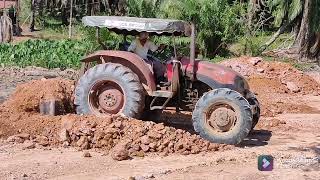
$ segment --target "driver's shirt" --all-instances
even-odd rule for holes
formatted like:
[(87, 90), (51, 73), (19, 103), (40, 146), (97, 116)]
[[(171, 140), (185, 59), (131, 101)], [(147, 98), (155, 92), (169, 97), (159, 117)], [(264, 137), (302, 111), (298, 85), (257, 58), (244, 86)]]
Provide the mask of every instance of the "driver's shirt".
[(133, 41), (132, 42), (128, 49), (128, 51), (134, 52), (135, 53), (141, 57), (142, 58), (146, 60), (149, 58), (147, 58), (148, 52), (149, 50), (153, 52), (155, 52), (158, 48), (158, 46), (154, 44), (154, 43), (149, 40), (147, 40), (147, 41), (144, 45), (144, 46), (141, 44), (139, 39), (138, 38)]

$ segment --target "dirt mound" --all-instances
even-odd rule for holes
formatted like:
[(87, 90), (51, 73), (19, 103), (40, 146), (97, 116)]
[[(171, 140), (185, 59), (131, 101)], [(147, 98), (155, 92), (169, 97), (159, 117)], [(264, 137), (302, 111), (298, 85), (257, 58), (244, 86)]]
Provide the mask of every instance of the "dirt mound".
[[(152, 122), (147, 122), (139, 120), (126, 118), (119, 116), (110, 116), (102, 118), (90, 117), (66, 116), (62, 118), (62, 126), (63, 128), (60, 135), (60, 139), (64, 142), (65, 145), (71, 145), (76, 146), (82, 149), (97, 148), (102, 148), (107, 151), (111, 150), (115, 147), (120, 145), (126, 149), (129, 155), (136, 156), (142, 156), (148, 152), (154, 152), (161, 153), (165, 155), (171, 153), (178, 153), (186, 155), (192, 153), (194, 154), (206, 151), (214, 151), (231, 148), (232, 146), (223, 145), (211, 143), (203, 139), (198, 135), (189, 133), (187, 131), (166, 126), (160, 123), (159, 124)], [(114, 152), (117, 148), (111, 152), (117, 153), (118, 151)]]
[(58, 102), (60, 109), (63, 113), (73, 112), (73, 100), (72, 102), (73, 97), (74, 81), (58, 78), (54, 79), (48, 79), (34, 80), (27, 83), (18, 85), (15, 92), (11, 95), (10, 99), (3, 104), (6, 108), (12, 111), (21, 112), (39, 112), (39, 105), (40, 101), (52, 100), (56, 100)]
[(61, 129), (61, 125), (60, 121), (61, 117), (57, 116), (43, 116), (39, 114), (35, 113), (25, 112), (21, 112), (11, 111), (7, 109), (0, 108), (0, 138), (7, 138), (16, 134), (25, 133), (29, 134), (31, 139), (35, 140), (37, 138), (49, 140), (46, 145), (51, 144), (53, 145), (59, 143), (57, 133)]
[(17, 84), (31, 81), (32, 80), (38, 80), (44, 78), (54, 78), (61, 77), (65, 79), (77, 79), (78, 73), (76, 70), (69, 69), (61, 70), (57, 68), (58, 69), (48, 69), (37, 67), (32, 67), (30, 66), (25, 68), (13, 67), (0, 67), (0, 104), (6, 100), (12, 93), (15, 89), (17, 85)]
[(241, 57), (223, 61), (222, 64), (231, 68), (247, 78), (251, 90), (256, 94), (262, 109), (262, 116), (272, 117), (278, 114), (287, 113), (314, 113), (319, 112), (318, 110), (309, 106), (304, 102), (296, 103), (302, 95), (310, 94), (313, 95), (320, 95), (320, 84), (311, 77), (303, 72), (298, 70), (287, 63), (277, 62), (269, 62), (265, 61), (261, 58), (255, 57)]
[(124, 154), (120, 152), (127, 152), (129, 156), (143, 156), (147, 153), (153, 152), (158, 154), (167, 155), (173, 153), (177, 153), (185, 155), (193, 153), (194, 154), (207, 151), (213, 151), (224, 150), (232, 148), (233, 146), (210, 143), (210, 142), (203, 139), (198, 135), (190, 133), (184, 130), (175, 128), (152, 122), (148, 122), (114, 115), (114, 116), (99, 117), (91, 116), (81, 116), (72, 114), (61, 116), (43, 116), (36, 113), (18, 112), (13, 113), (9, 111), (0, 109), (0, 138), (8, 138), (8, 141), (19, 143), (32, 141), (38, 145), (45, 146), (58, 146), (62, 145), (65, 147), (72, 146), (77, 147), (81, 150), (89, 149), (93, 148), (107, 153), (111, 152), (112, 156), (121, 160), (126, 158), (119, 158), (119, 154)]
[[(271, 90), (272, 91), (276, 91), (281, 93), (285, 92), (286, 93), (316, 94), (320, 94), (320, 84), (315, 81), (314, 79), (303, 72), (298, 70), (291, 65), (287, 63), (279, 62), (269, 62), (265, 61), (261, 58), (255, 57), (241, 57), (228, 60), (221, 63), (222, 64), (233, 69), (238, 72), (242, 75), (251, 79), (260, 79), (260, 81), (264, 81), (270, 83), (262, 86), (261, 82), (257, 81), (251, 81), (250, 85), (254, 87), (264, 88), (264, 92)], [(259, 84), (254, 84), (257, 82)]]
[(30, 141), (45, 146), (55, 145), (74, 146), (82, 150), (87, 149), (94, 148), (102, 150), (106, 152), (112, 152), (112, 157), (119, 160), (125, 159), (129, 156), (144, 156), (145, 153), (154, 152), (166, 155), (170, 153), (178, 153), (182, 154), (199, 153), (205, 151), (215, 151), (232, 147), (232, 146), (221, 145), (212, 143), (203, 139), (199, 136), (180, 129), (176, 129), (165, 125), (117, 116), (96, 117), (94, 116), (81, 116), (72, 114), (61, 116), (43, 116), (39, 114), (39, 105), (40, 101), (54, 99), (62, 103), (65, 113), (71, 112), (72, 108), (72, 98), (74, 86), (74, 82), (69, 80), (64, 80), (59, 79), (51, 79), (35, 80), (18, 86), (14, 94), (4, 104), (0, 109), (0, 137), (7, 138), (11, 141), (21, 143), (25, 141)]
[(282, 85), (279, 79), (271, 78), (267, 78), (260, 76), (253, 76), (248, 78), (248, 82), (252, 91), (257, 94), (258, 99), (261, 105), (262, 111), (261, 115), (263, 116), (272, 117), (278, 114), (287, 113), (318, 113), (318, 110), (309, 106), (304, 102), (296, 103), (303, 96), (300, 94), (290, 94), (287, 88)]

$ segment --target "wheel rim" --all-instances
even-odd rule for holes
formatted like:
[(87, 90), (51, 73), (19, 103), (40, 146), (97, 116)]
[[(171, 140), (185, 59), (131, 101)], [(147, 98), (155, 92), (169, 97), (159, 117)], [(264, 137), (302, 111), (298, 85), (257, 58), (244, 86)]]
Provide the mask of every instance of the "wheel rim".
[(112, 114), (116, 114), (120, 112), (123, 108), (125, 100), (124, 94), (122, 88), (116, 83), (112, 81), (102, 81), (95, 83), (90, 90), (89, 97), (89, 104), (90, 108), (94, 114), (106, 114), (104, 113)]
[(233, 107), (228, 104), (224, 103), (217, 103), (212, 105), (211, 105), (205, 115), (206, 117), (206, 126), (208, 127), (215, 132), (221, 133), (230, 131), (234, 128), (239, 116), (239, 114)]

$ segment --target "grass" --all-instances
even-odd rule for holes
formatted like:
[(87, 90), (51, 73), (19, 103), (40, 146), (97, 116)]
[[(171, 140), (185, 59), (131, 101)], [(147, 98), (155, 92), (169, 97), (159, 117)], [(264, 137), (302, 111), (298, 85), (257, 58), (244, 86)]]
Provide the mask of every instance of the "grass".
[(80, 64), (80, 59), (85, 55), (91, 52), (92, 48), (92, 44), (88, 43), (84, 41), (70, 40), (41, 40), (37, 39), (35, 40), (28, 40), (14, 45), (10, 44), (0, 44), (0, 62), (7, 66), (17, 66), (21, 67), (32, 66), (36, 66), (48, 68), (79, 68)]

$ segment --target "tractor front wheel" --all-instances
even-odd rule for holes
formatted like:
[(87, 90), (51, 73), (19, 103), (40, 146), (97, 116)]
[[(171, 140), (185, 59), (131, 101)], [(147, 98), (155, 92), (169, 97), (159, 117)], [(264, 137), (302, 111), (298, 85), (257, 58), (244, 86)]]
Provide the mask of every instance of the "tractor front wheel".
[(212, 142), (218, 143), (229, 144), (237, 144), (241, 142), (245, 138), (246, 138), (250, 131), (252, 126), (252, 112), (250, 108), (250, 105), (246, 99), (239, 93), (230, 89), (225, 88), (221, 88), (210, 91), (206, 93), (201, 97), (197, 103), (192, 117), (193, 121), (193, 125), (196, 132), (200, 133), (200, 136)]
[(253, 130), (259, 121), (260, 117), (261, 110), (259, 101), (257, 99), (254, 93), (251, 92), (248, 94), (249, 98), (247, 98), (248, 101), (250, 105), (255, 106), (255, 110), (253, 114), (252, 126), (251, 130)]
[(145, 95), (143, 87), (138, 78), (131, 70), (121, 64), (107, 63), (98, 65), (88, 70), (80, 79), (76, 88), (75, 93), (75, 104), (77, 107), (76, 109), (78, 114), (94, 114), (99, 116), (106, 114), (122, 114), (129, 117), (135, 118), (139, 118), (144, 108), (144, 101)]

